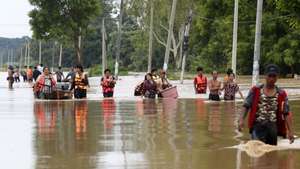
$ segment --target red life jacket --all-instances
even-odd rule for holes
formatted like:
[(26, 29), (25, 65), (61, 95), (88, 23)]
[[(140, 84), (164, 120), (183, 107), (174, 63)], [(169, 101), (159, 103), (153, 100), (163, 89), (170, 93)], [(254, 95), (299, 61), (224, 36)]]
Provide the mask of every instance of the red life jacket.
[(197, 93), (202, 93), (202, 94), (206, 93), (207, 87), (207, 78), (203, 75), (201, 76), (199, 76), (195, 77), (194, 82), (196, 86)]
[[(38, 79), (36, 80), (39, 80), (35, 83), (37, 83), (37, 91), (42, 91), (45, 86), (45, 75), (40, 75)], [(50, 77), (51, 83), (51, 87), (53, 87), (57, 84), (56, 83), (52, 77)]]
[[(277, 115), (276, 113), (277, 121), (277, 126), (278, 136), (281, 136), (286, 137), (287, 133), (287, 129), (284, 114), (284, 101), (286, 100), (287, 96), (286, 92), (283, 90), (279, 90), (277, 101), (278, 102)], [(257, 86), (256, 86), (252, 88), (253, 93), (254, 92), (252, 105), (249, 116), (248, 121), (248, 126), (250, 130), (251, 133), (252, 131), (256, 117), (257, 110), (258, 108), (260, 93), (261, 87)], [(293, 113), (289, 112), (288, 118), (291, 118), (292, 114)]]
[(114, 92), (114, 85), (111, 80), (110, 78), (112, 77), (108, 77), (108, 78), (104, 76), (102, 79), (102, 85), (103, 93), (107, 93)]

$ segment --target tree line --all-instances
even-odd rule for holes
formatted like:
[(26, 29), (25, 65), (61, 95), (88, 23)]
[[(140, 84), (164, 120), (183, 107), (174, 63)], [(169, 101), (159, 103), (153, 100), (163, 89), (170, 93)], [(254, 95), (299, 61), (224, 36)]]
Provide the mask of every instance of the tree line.
[[(120, 1), (110, 0), (91, 0), (87, 1), (77, 0), (59, 0), (55, 1), (29, 0), (34, 8), (29, 15), (34, 37), (30, 38), (32, 63), (38, 61), (39, 41), (42, 41), (42, 55), (44, 64), (51, 65), (55, 55), (55, 65), (57, 65), (60, 43), (63, 47), (63, 58), (62, 65), (67, 68), (79, 62), (86, 67), (91, 67), (102, 64), (103, 49), (105, 49), (107, 67), (114, 69), (116, 56), (119, 55), (119, 67), (130, 71), (148, 71), (149, 55), (153, 56), (150, 63), (152, 68), (162, 68), (166, 58), (166, 50), (169, 49), (168, 70), (179, 71), (182, 65), (183, 55), (185, 48), (189, 51), (186, 60), (186, 69), (191, 72), (201, 65), (207, 73), (213, 70), (224, 71), (231, 66), (234, 0), (127, 0), (122, 0), (122, 22), (120, 22)], [(300, 73), (300, 5), (298, 0), (290, 0), (288, 4), (283, 0), (264, 0), (263, 11), (261, 57), (260, 65), (264, 65), (272, 62), (280, 65), (282, 74)], [(256, 12), (256, 1), (250, 0), (239, 0), (237, 60), (237, 73), (242, 74), (252, 74), (254, 44)], [(185, 38), (185, 26), (190, 18), (191, 20), (188, 45), (184, 46)], [(174, 22), (170, 25), (172, 10), (174, 14), (173, 18)], [(120, 47), (118, 51), (118, 38), (120, 38)], [(176, 1), (175, 10), (173, 4)]]

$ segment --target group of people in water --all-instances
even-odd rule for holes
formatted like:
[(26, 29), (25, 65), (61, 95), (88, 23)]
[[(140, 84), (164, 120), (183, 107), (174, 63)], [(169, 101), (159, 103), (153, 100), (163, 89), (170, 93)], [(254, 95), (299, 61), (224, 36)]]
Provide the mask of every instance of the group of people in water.
[(230, 101), (231, 100), (235, 100), (235, 96), (238, 92), (243, 100), (245, 98), (244, 97), (240, 89), (238, 84), (235, 81), (235, 74), (234, 74), (232, 69), (228, 69), (227, 73), (223, 81), (223, 84), (222, 82), (218, 80), (218, 72), (213, 70), (212, 75), (212, 79), (208, 81), (206, 76), (203, 73), (203, 68), (198, 66), (197, 70), (198, 74), (197, 75), (194, 79), (194, 85), (195, 93), (198, 94), (206, 94), (207, 92), (207, 87), (209, 90), (209, 100), (218, 101), (220, 101), (220, 96), (222, 91), (224, 91), (224, 100)]
[[(23, 77), (23, 81), (33, 84), (33, 89), (35, 97), (41, 99), (50, 99), (52, 95), (53, 91), (57, 90), (57, 82), (66, 84), (68, 85), (58, 85), (65, 88), (63, 90), (73, 91), (74, 97), (78, 99), (82, 99), (87, 97), (87, 90), (89, 87), (88, 75), (84, 71), (83, 67), (81, 65), (77, 65), (73, 67), (66, 77), (64, 75), (61, 67), (58, 67), (58, 69), (55, 73), (51, 73), (48, 67), (45, 67), (41, 64), (33, 68), (31, 66), (25, 67), (25, 69), (20, 72), (17, 66), (15, 70), (13, 66), (8, 66), (8, 74), (7, 79), (9, 84), (9, 88), (12, 89), (14, 82), (20, 82), (18, 74), (21, 74)], [(116, 84), (116, 80), (111, 74), (111, 70), (106, 69), (104, 75), (101, 80), (101, 84), (103, 91), (103, 97), (113, 97), (115, 84)]]
[[(265, 83), (251, 88), (248, 96), (244, 99), (243, 95), (240, 90), (239, 86), (235, 81), (235, 75), (231, 69), (228, 70), (226, 76), (222, 82), (218, 80), (218, 71), (212, 71), (212, 79), (208, 81), (206, 76), (203, 73), (203, 68), (199, 67), (197, 69), (198, 74), (194, 79), (194, 89), (196, 94), (206, 94), (209, 88), (209, 99), (215, 101), (220, 101), (221, 92), (224, 91), (224, 100), (235, 100), (235, 96), (238, 92), (244, 101), (244, 108), (239, 119), (238, 128), (241, 132), (244, 127), (244, 120), (248, 115), (248, 125), (252, 139), (263, 141), (267, 144), (276, 145), (277, 143), (277, 136), (287, 137), (292, 144), (294, 140), (294, 134), (292, 126), (292, 113), (289, 107), (287, 94), (284, 90), (279, 88), (276, 84), (279, 74), (279, 67), (273, 64), (271, 64), (265, 67)], [(22, 80), (31, 82), (35, 80), (34, 89), (35, 97), (42, 99), (49, 99), (52, 92), (55, 88), (57, 82), (66, 82), (71, 84), (71, 87), (67, 87), (67, 91), (73, 91), (75, 99), (87, 98), (87, 90), (89, 87), (89, 83), (87, 74), (85, 74), (82, 65), (77, 65), (71, 70), (65, 78), (60, 67), (56, 73), (55, 71), (56, 80), (53, 75), (49, 70), (49, 68), (40, 65), (32, 71), (28, 68), (26, 75), (26, 77)], [(165, 90), (172, 87), (166, 75), (166, 72), (162, 70), (153, 69), (151, 72), (146, 74), (144, 80), (135, 87), (134, 95), (152, 99), (159, 97), (163, 97), (162, 94)], [(117, 81), (112, 75), (110, 70), (106, 68), (104, 76), (100, 79), (104, 97), (113, 97), (114, 93), (114, 89)], [(14, 71), (13, 67), (9, 66), (8, 69), (8, 80), (11, 88), (14, 81), (19, 82), (14, 74), (20, 70)]]
[(166, 73), (165, 71), (161, 70), (160, 69), (159, 74), (157, 69), (153, 69), (151, 72), (146, 74), (144, 80), (135, 87), (134, 95), (137, 96), (143, 96), (146, 98), (154, 99), (154, 98), (158, 97), (162, 97), (162, 91), (172, 86), (167, 78)]

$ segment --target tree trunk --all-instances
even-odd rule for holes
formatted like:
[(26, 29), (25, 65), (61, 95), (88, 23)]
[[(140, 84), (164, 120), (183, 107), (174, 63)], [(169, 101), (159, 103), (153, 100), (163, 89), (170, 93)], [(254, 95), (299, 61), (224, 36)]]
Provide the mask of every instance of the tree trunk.
[(81, 28), (80, 27), (77, 33), (75, 33), (74, 38), (74, 44), (77, 60), (77, 64), (83, 64), (80, 62), (82, 62), (81, 58), (82, 50), (81, 46), (82, 40), (81, 32)]
[(153, 49), (153, 23), (154, 7), (153, 0), (151, 0), (150, 4), (151, 2), (151, 6), (150, 23), (149, 38), (149, 48), (148, 63), (148, 72), (151, 72), (152, 67), (152, 63)]
[(180, 80), (182, 85), (184, 81), (184, 77), (186, 62), (186, 58), (188, 54), (188, 47), (189, 35), (192, 19), (193, 11), (190, 9), (188, 20), (188, 21), (185, 26), (184, 37), (183, 50), (184, 54), (183, 55), (182, 64), (181, 68), (182, 68)]
[(30, 42), (28, 42), (28, 68), (30, 65)]
[(105, 24), (105, 20), (103, 17), (102, 22), (102, 76), (104, 76), (104, 72), (107, 67), (107, 63), (106, 59), (107, 61), (106, 54), (106, 35)]
[(41, 47), (42, 43), (41, 45), (41, 39), (39, 42), (39, 64), (41, 64), (41, 57), (42, 53), (41, 55), (42, 50)]
[(175, 17), (176, 13), (176, 10), (177, 0), (173, 0), (171, 13), (169, 23), (168, 36), (166, 49), (163, 68), (165, 71), (169, 68), (168, 67), (169, 58), (171, 47), (171, 41), (174, 24)]
[(23, 47), (21, 47), (20, 52), (19, 66), (19, 68), (23, 68), (22, 67), (23, 53)]
[(26, 42), (25, 47), (24, 60), (24, 66), (28, 66), (27, 62), (27, 58), (28, 46)]
[(62, 65), (62, 55), (63, 49), (62, 44), (60, 44), (60, 48), (59, 61), (59, 67), (63, 66)]

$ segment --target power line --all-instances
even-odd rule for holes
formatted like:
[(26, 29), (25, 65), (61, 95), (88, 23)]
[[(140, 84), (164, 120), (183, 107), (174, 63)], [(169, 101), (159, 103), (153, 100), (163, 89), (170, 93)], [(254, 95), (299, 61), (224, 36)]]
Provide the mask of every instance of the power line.
[[(231, 21), (226, 21), (219, 19), (214, 19), (201, 16), (196, 16), (199, 18), (203, 20), (209, 21), (212, 22), (221, 22), (225, 24), (233, 24), (233, 22)], [(267, 22), (276, 20), (285, 18), (290, 17), (295, 15), (281, 15), (283, 16), (274, 17), (270, 19), (266, 19), (262, 21), (264, 22)], [(243, 24), (247, 24), (251, 23), (255, 24), (257, 22), (254, 20), (246, 20), (242, 21), (239, 21), (239, 25), (240, 23)]]

